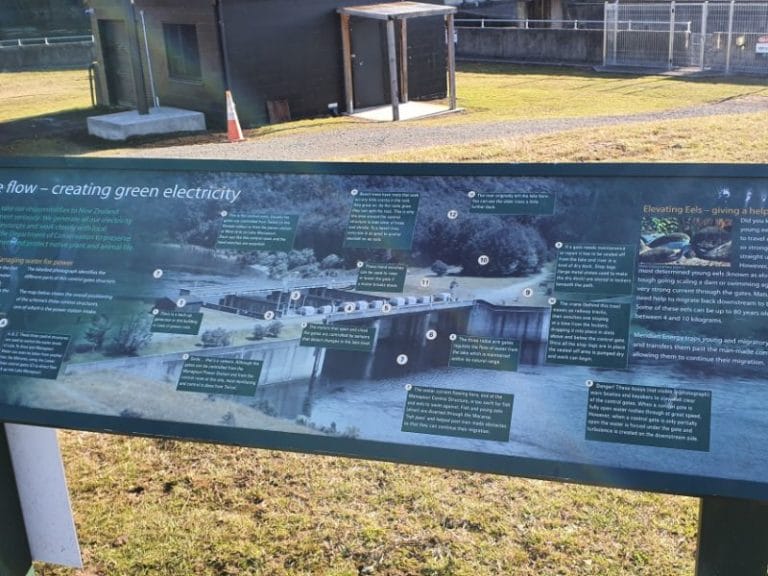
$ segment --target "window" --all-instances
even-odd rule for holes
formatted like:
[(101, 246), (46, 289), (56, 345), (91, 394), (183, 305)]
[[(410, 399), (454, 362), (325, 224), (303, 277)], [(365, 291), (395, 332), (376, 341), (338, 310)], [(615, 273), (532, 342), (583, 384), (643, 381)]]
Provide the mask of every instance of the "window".
[(196, 29), (195, 25), (183, 24), (163, 24), (163, 29), (169, 74), (171, 78), (183, 80), (198, 80), (202, 79)]

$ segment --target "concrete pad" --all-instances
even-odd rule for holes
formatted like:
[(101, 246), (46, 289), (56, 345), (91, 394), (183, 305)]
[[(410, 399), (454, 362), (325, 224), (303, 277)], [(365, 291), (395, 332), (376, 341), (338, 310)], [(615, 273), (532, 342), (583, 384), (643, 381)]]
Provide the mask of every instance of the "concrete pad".
[(87, 118), (87, 125), (89, 134), (105, 139), (114, 141), (125, 140), (132, 136), (197, 131), (204, 131), (206, 127), (204, 113), (168, 107), (155, 107), (150, 109), (149, 114), (141, 115), (135, 110), (91, 117)]
[[(400, 120), (407, 120), (420, 118), (433, 115), (450, 113), (459, 111), (459, 108), (452, 110), (446, 105), (423, 102), (410, 101), (399, 105), (399, 110)], [(378, 122), (389, 122), (393, 121), (393, 112), (391, 104), (364, 109), (354, 112), (351, 116), (355, 118)]]

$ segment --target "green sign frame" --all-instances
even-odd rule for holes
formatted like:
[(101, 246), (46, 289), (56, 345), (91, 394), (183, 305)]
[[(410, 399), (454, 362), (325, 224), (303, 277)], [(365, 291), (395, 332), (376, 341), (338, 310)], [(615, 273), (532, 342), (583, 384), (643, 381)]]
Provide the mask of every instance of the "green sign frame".
[[(739, 434), (762, 446), (768, 438), (768, 419), (752, 414), (768, 402), (761, 268), (768, 249), (768, 167), (748, 165), (505, 165), (294, 163), (49, 158), (3, 158), (0, 169), (0, 421), (202, 441), (374, 459), (689, 495), (768, 500), (768, 461), (733, 440)], [(256, 227), (272, 213), (291, 225), (290, 248), (284, 228), (255, 230), (263, 251), (233, 242), (215, 246), (222, 221), (239, 213)], [(244, 379), (221, 394), (204, 386), (177, 387), (184, 363), (203, 357)], [(356, 289), (356, 273), (367, 262), (406, 265), (403, 291)], [(492, 357), (507, 349), (503, 370), (483, 358), (449, 366), (451, 342), (462, 336), (507, 340), (510, 345), (482, 348)], [(557, 330), (572, 330), (577, 352), (573, 359), (546, 361), (551, 311), (561, 301), (573, 304), (558, 315)], [(177, 334), (150, 331), (152, 316), (176, 310), (204, 316), (197, 335), (184, 324)], [(409, 390), (419, 390), (419, 408), (440, 425), (402, 426)], [(324, 344), (300, 345), (302, 331), (317, 322), (349, 329), (326, 331)], [(115, 408), (107, 411), (85, 401), (79, 409), (63, 408), (56, 394), (83, 398), (86, 390)], [(357, 195), (378, 192), (403, 195), (402, 213), (395, 202), (361, 205)], [(515, 210), (471, 210), (478, 191)], [(557, 250), (568, 248), (568, 273), (557, 289)], [(355, 209), (355, 241), (347, 244), (344, 227)], [(470, 393), (438, 394), (426, 401), (428, 387)], [(635, 387), (611, 397), (612, 386)], [(708, 401), (687, 402), (693, 392)], [(473, 428), (468, 415), (484, 420)]]

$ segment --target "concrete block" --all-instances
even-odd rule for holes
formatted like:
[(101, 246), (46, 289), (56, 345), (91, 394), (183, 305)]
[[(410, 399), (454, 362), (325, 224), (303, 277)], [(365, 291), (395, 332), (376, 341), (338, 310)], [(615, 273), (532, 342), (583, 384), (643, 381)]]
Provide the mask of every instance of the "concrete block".
[(132, 136), (138, 136), (156, 134), (166, 134), (179, 132), (204, 131), (206, 127), (204, 113), (168, 107), (156, 107), (150, 109), (149, 115), (141, 115), (135, 110), (91, 117), (86, 120), (89, 134), (105, 139), (117, 141), (124, 140)]

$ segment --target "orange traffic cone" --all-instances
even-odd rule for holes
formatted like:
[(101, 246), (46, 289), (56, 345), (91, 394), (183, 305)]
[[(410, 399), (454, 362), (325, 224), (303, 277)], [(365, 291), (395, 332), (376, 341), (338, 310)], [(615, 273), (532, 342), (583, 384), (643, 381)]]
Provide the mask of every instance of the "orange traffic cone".
[(226, 97), (227, 117), (227, 134), (229, 142), (237, 142), (245, 140), (238, 118), (234, 102), (230, 91), (226, 89), (225, 93)]

